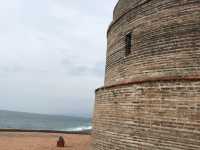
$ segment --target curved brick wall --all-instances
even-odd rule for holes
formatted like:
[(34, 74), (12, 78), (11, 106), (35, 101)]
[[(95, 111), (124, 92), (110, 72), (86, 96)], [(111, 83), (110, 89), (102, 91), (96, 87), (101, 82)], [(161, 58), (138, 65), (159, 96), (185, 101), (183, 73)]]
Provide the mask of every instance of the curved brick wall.
[[(108, 42), (107, 61), (106, 70), (105, 85), (111, 85), (126, 81), (127, 80), (144, 80), (156, 78), (189, 77), (200, 77), (200, 26), (199, 28), (200, 20), (200, 0), (150, 0), (142, 5), (131, 10), (116, 21), (112, 23), (108, 31)], [(125, 35), (132, 30), (133, 39), (132, 54), (125, 58)], [(117, 6), (123, 10), (123, 4), (121, 7)], [(115, 9), (120, 13), (119, 9)]]
[(122, 86), (109, 88), (105, 89), (101, 89), (96, 92), (96, 105), (94, 118), (93, 145), (93, 150), (200, 150), (200, 81), (176, 81), (170, 82), (164, 81), (166, 82), (157, 82), (126, 85)]
[(120, 0), (117, 4), (114, 10), (113, 16), (113, 20), (117, 20), (120, 16), (127, 12), (129, 9), (134, 8), (139, 6), (145, 2), (150, 1), (148, 0)]
[[(108, 43), (106, 66), (105, 86), (96, 90), (96, 99), (94, 117), (93, 116), (92, 150), (200, 150), (200, 0), (120, 0), (116, 6), (114, 12), (113, 21), (109, 28), (107, 33)], [(132, 31), (132, 43), (131, 54), (126, 56), (125, 50), (125, 36)]]

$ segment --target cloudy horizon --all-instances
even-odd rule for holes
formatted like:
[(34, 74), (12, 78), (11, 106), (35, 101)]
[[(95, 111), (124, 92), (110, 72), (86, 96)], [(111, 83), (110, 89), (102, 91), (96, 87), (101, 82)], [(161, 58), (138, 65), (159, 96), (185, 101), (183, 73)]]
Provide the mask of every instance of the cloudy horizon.
[(6, 110), (27, 112), (49, 114), (59, 114), (81, 116), (91, 116), (94, 104), (94, 90), (103, 85), (105, 64), (106, 42), (106, 31), (112, 19), (112, 12), (117, 0), (108, 1), (76, 0), (5, 0), (7, 1), (0, 0), (0, 90), (0, 110)]

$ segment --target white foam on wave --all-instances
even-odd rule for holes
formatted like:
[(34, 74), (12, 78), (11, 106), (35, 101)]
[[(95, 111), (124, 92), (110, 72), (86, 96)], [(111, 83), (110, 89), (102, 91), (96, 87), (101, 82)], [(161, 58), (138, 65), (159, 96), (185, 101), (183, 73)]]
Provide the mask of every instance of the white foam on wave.
[(91, 130), (92, 128), (92, 126), (79, 126), (81, 127), (70, 128), (63, 130), (66, 131), (73, 131), (71, 132), (76, 131), (80, 131)]

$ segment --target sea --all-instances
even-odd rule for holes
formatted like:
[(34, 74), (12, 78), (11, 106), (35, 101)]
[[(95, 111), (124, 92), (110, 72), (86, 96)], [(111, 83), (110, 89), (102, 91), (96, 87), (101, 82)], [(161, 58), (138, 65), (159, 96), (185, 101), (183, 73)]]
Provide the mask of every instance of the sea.
[(0, 110), (0, 129), (10, 129), (29, 130), (43, 130), (62, 131), (81, 131), (90, 130), (92, 129), (91, 122), (91, 118), (75, 117), (66, 116), (62, 115), (51, 115), (37, 114), (20, 112), (8, 111)]

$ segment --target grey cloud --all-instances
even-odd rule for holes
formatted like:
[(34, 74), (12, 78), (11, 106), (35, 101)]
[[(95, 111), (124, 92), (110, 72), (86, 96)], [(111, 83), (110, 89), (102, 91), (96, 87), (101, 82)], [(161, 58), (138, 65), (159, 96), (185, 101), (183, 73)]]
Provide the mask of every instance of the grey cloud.
[(17, 65), (12, 65), (14, 66), (0, 66), (0, 71), (2, 72), (9, 73), (20, 72), (24, 70), (25, 69), (21, 66)]
[(96, 76), (102, 78), (103, 78), (105, 67), (105, 63), (103, 61), (101, 62), (97, 62), (91, 65), (86, 65), (76, 64), (76, 62), (74, 62), (69, 59), (63, 59), (61, 62), (61, 63), (66, 71), (71, 75), (76, 76), (80, 76), (84, 75), (91, 76)]
[[(83, 0), (5, 0), (0, 0), (0, 109), (5, 109), (25, 111), (45, 113), (59, 113), (70, 114), (74, 110), (76, 114), (91, 114), (94, 101), (94, 89), (103, 84), (105, 65), (106, 39), (106, 30), (112, 18), (112, 10), (117, 0)], [(58, 100), (62, 103), (57, 103)]]

